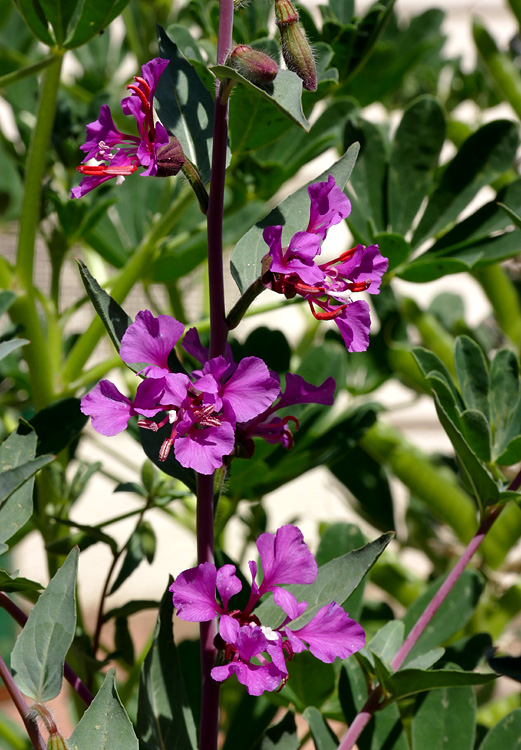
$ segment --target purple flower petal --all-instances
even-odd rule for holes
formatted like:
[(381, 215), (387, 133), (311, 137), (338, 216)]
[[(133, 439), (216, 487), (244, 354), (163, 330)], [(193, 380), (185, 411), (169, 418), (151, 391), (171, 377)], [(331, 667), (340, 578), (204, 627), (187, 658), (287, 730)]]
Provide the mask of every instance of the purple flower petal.
[(169, 588), (173, 595), (173, 603), (181, 620), (199, 622), (208, 621), (214, 618), (218, 613), (222, 615), (223, 611), (216, 601), (215, 592), (217, 573), (216, 567), (212, 563), (206, 562), (183, 572), (178, 576)]
[(184, 468), (191, 468), (201, 474), (209, 475), (223, 465), (223, 457), (228, 455), (232, 452), (234, 445), (234, 428), (229, 422), (223, 421), (219, 427), (199, 428), (191, 428), (188, 434), (175, 440), (174, 447), (175, 457)]
[(239, 578), (235, 575), (236, 569), (234, 565), (226, 564), (218, 569), (216, 584), (217, 588), (222, 600), (224, 609), (228, 611), (228, 605), (230, 598), (242, 590), (242, 584)]
[(237, 641), (237, 637), (239, 633), (240, 627), (238, 620), (227, 615), (223, 615), (220, 619), (219, 624), (219, 633), (225, 642), (231, 645), (235, 646)]
[(279, 528), (275, 534), (265, 533), (260, 536), (257, 541), (257, 546), (262, 563), (263, 571), (263, 580), (259, 590), (261, 594), (271, 591), (276, 585), (292, 583), (311, 583), (315, 580), (317, 573), (317, 565), (303, 538), (302, 532), (295, 526), (289, 524)]
[(363, 300), (359, 300), (350, 303), (340, 316), (334, 320), (337, 325), (343, 338), (349, 352), (359, 352), (367, 350), (369, 345), (370, 313), (368, 304)]
[(319, 236), (306, 232), (297, 232), (292, 238), (287, 249), (283, 252), (281, 245), (282, 227), (278, 226), (264, 228), (263, 237), (270, 248), (269, 254), (271, 258), (270, 272), (285, 275), (297, 275), (304, 284), (315, 285), (319, 284), (325, 279), (325, 274), (316, 264), (314, 260), (315, 256), (320, 253), (321, 243)]
[(277, 380), (271, 375), (267, 366), (261, 359), (251, 356), (241, 360), (235, 372), (225, 385), (221, 393), (223, 400), (230, 404), (238, 422), (244, 422), (259, 415), (270, 406), (280, 393), (280, 386)]
[[(141, 68), (141, 76), (147, 83), (149, 91), (141, 83), (137, 82), (136, 83), (146, 96), (151, 106), (152, 106), (156, 88), (160, 77), (165, 69), (168, 65), (170, 61), (160, 58), (156, 58), (144, 64)], [(138, 126), (142, 130), (144, 115), (141, 111), (142, 103), (140, 97), (133, 91), (130, 96), (124, 98), (121, 102), (122, 109), (125, 115), (133, 115), (138, 122)]]
[(275, 603), (283, 609), (290, 621), (296, 620), (304, 612), (307, 607), (307, 601), (298, 602), (294, 594), (282, 588), (275, 588), (273, 595)]
[(160, 404), (165, 388), (165, 379), (146, 379), (139, 384), (136, 392), (136, 396), (134, 400), (134, 411), (146, 417), (150, 417), (154, 416), (159, 412), (163, 410)]
[(106, 436), (114, 436), (125, 429), (130, 418), (134, 413), (132, 401), (123, 395), (114, 384), (107, 380), (101, 380), (91, 392), (82, 397), (80, 408), (83, 414), (91, 416), (93, 428), (99, 433)]
[(334, 399), (335, 383), (334, 379), (330, 377), (319, 386), (315, 386), (307, 382), (300, 376), (289, 372), (286, 376), (285, 390), (277, 404), (277, 410), (279, 409), (298, 404), (311, 403), (329, 405), (333, 403)]
[(128, 327), (122, 339), (120, 354), (122, 360), (128, 364), (139, 363), (143, 362), (163, 369), (165, 374), (170, 372), (168, 365), (168, 356), (183, 333), (185, 327), (171, 316), (163, 315), (156, 317), (147, 309), (138, 313), (134, 323)]
[(349, 200), (343, 192), (336, 184), (333, 176), (329, 175), (327, 182), (316, 183), (307, 187), (311, 202), (310, 213), (310, 218), (307, 231), (318, 235), (322, 240), (326, 238), (327, 231), (330, 227), (338, 223), (349, 215), (351, 210), (351, 205)]
[(239, 661), (235, 661), (225, 665), (212, 668), (211, 675), (213, 679), (219, 682), (223, 681), (235, 673), (239, 682), (245, 686), (249, 694), (255, 696), (260, 696), (266, 691), (276, 691), (285, 675), (281, 673), (273, 663), (268, 663), (265, 665), (258, 665)]
[(209, 360), (209, 350), (203, 346), (200, 340), (199, 334), (196, 328), (190, 328), (186, 333), (183, 340), (182, 347), (185, 351), (193, 357), (203, 365)]
[(235, 645), (236, 645), (240, 658), (244, 661), (249, 661), (254, 657), (266, 650), (268, 643), (267, 639), (259, 625), (252, 623), (240, 627), (237, 636)]
[(286, 626), (285, 631), (295, 651), (296, 638), (307, 643), (312, 654), (323, 662), (332, 663), (337, 656), (343, 660), (365, 646), (365, 634), (361, 626), (349, 617), (342, 607), (333, 602), (321, 608), (309, 623), (297, 630), (292, 631)]
[(378, 245), (371, 245), (367, 247), (358, 245), (352, 257), (348, 260), (340, 264), (335, 267), (338, 275), (354, 282), (365, 282), (370, 281), (370, 285), (366, 291), (371, 294), (378, 294), (380, 290), (380, 286), (383, 275), (387, 269), (389, 262), (387, 258), (383, 257), (380, 253)]
[(110, 109), (108, 105), (102, 105), (97, 120), (91, 123), (86, 126), (86, 143), (79, 148), (87, 153), (83, 161), (84, 163), (92, 159), (102, 160), (104, 158), (100, 154), (100, 144), (104, 144), (109, 150), (118, 144), (122, 143), (125, 139), (138, 140), (125, 135), (118, 130), (113, 121)]

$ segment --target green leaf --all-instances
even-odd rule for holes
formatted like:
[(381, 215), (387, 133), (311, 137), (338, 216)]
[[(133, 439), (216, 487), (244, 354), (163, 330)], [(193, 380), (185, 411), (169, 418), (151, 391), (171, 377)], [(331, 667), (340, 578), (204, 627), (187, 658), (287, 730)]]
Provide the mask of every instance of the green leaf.
[(210, 178), (214, 106), (212, 97), (201, 81), (194, 68), (184, 57), (176, 44), (171, 41), (164, 29), (158, 26), (159, 53), (162, 58), (170, 60), (170, 64), (160, 78), (157, 86), (154, 103), (159, 118), (166, 129), (177, 137), (187, 158), (195, 164), (201, 175), (203, 182), (208, 183)]
[(38, 443), (37, 450), (38, 454), (47, 453), (58, 454), (79, 436), (89, 418), (80, 411), (80, 399), (71, 397), (54, 402), (39, 412), (29, 420), (38, 437)]
[(126, 545), (126, 551), (124, 559), (118, 574), (110, 590), (109, 595), (112, 595), (130, 576), (139, 565), (145, 557), (141, 533), (141, 526), (138, 525), (130, 537)]
[(382, 232), (376, 234), (373, 238), (373, 242), (378, 245), (381, 253), (384, 257), (388, 258), (389, 262), (388, 271), (393, 270), (407, 260), (411, 252), (410, 244), (406, 241), (402, 235), (394, 233), (388, 233)]
[[(319, 568), (315, 582), (309, 585), (295, 584), (285, 587), (295, 595), (298, 601), (307, 601), (308, 605), (304, 614), (295, 622), (297, 627), (301, 627), (311, 619), (321, 607), (334, 601), (344, 602), (355, 589), (368, 571), (374, 564), (393, 537), (393, 533), (389, 532), (361, 548), (334, 559)], [(270, 596), (254, 611), (262, 623), (273, 628), (277, 628), (284, 619), (284, 615)]]
[(409, 231), (424, 198), (429, 192), (441, 149), (444, 143), (446, 126), (444, 112), (438, 101), (434, 97), (426, 96), (415, 101), (405, 110), (394, 139), (389, 170), (388, 198), (389, 204), (389, 220), (393, 231), (403, 235)]
[(68, 741), (69, 750), (138, 750), (138, 741), (129, 718), (118, 696), (115, 681), (115, 669), (110, 669), (97, 695), (82, 717)]
[(521, 217), (510, 208), (504, 204), (498, 201), (498, 205), (512, 221), (517, 228), (521, 230)]
[(61, 690), (65, 657), (74, 637), (76, 622), (76, 613), (75, 590), (79, 551), (75, 548), (68, 556), (32, 609), (26, 623), (15, 644), (11, 657), (11, 664), (15, 681), (22, 692), (36, 701), (41, 702), (50, 700), (56, 697)]
[[(104, 2), (99, 2), (99, 0), (83, 0), (79, 17), (70, 32), (65, 44), (66, 49), (73, 49), (82, 45), (102, 32), (124, 9), (128, 4), (130, 0), (104, 0)], [(64, 0), (66, 5), (68, 0)]]
[[(96, 280), (90, 273), (87, 267), (81, 260), (77, 260), (80, 270), (80, 274), (87, 293), (95, 309), (102, 321), (118, 353), (121, 346), (121, 341), (126, 330), (133, 321), (118, 303), (100, 286)], [(135, 369), (136, 366), (130, 366), (136, 372), (143, 368)]]
[(300, 743), (298, 738), (294, 714), (289, 710), (283, 719), (276, 725), (268, 729), (260, 745), (260, 750), (298, 750)]
[(322, 707), (334, 695), (335, 685), (335, 668), (330, 664), (318, 661), (308, 650), (296, 655), (288, 664), (288, 681), (284, 689), (283, 697), (288, 703), (292, 703), (300, 714), (307, 706)]
[(49, 31), (47, 20), (40, 4), (34, 0), (18, 0), (17, 7), (24, 19), (27, 25), (36, 37), (45, 44), (51, 47), (54, 46), (54, 40)]
[(16, 293), (10, 290), (2, 290), (0, 293), (0, 315), (1, 315), (8, 310), (17, 298)]
[(518, 128), (517, 124), (506, 120), (497, 120), (483, 126), (466, 140), (454, 158), (443, 171), (438, 185), (433, 192), (420, 222), (413, 236), (412, 245), (417, 246), (428, 234), (434, 235), (455, 221), (459, 215), (481, 188), (493, 181), (512, 166), (519, 141)]
[(224, 743), (222, 750), (236, 750), (240, 747), (251, 748), (258, 742), (258, 738), (263, 734), (274, 718), (278, 710), (277, 706), (264, 696), (255, 697), (248, 694), (237, 684), (237, 688), (241, 690), (241, 696), (229, 720)]
[(402, 644), (404, 639), (405, 627), (403, 622), (399, 620), (395, 620), (387, 623), (379, 630), (367, 645), (362, 649), (360, 653), (367, 658), (370, 663), (375, 666), (373, 655), (375, 654), (386, 664), (390, 665), (393, 658)]
[(29, 343), (29, 340), (16, 338), (6, 341), (0, 343), (0, 361), (6, 357), (12, 352), (21, 347)]
[(293, 71), (280, 69), (274, 81), (266, 86), (257, 86), (231, 67), (224, 65), (211, 66), (210, 69), (221, 82), (231, 79), (239, 83), (262, 98), (276, 106), (284, 115), (308, 132), (310, 126), (302, 111), (301, 97), (302, 91), (302, 81)]
[[(410, 662), (418, 656), (427, 652), (445, 643), (464, 626), (473, 614), (476, 606), (484, 587), (483, 578), (476, 572), (472, 570), (466, 570), (459, 579), (438, 610), (412, 650), (408, 658)], [(445, 576), (434, 582), (408, 609), (403, 618), (407, 635), (443, 583)]]
[[(33, 496), (34, 474), (17, 490), (9, 493), (7, 497), (0, 496), (0, 544), (8, 540), (25, 524), (32, 514), (33, 506)], [(26, 465), (34, 458), (37, 440), (36, 434), (32, 431), (28, 434), (23, 434), (14, 430), (0, 446), (0, 474), (3, 488), (5, 475), (11, 470)]]
[(467, 336), (459, 336), (456, 340), (454, 355), (456, 371), (463, 400), (467, 408), (481, 411), (487, 420), (490, 418), (490, 409), (489, 396), (490, 382), (488, 364), (482, 349), (474, 340)]
[(329, 175), (333, 175), (338, 185), (343, 188), (350, 176), (355, 163), (358, 152), (358, 144), (353, 144), (343, 157), (318, 177), (288, 197), (252, 228), (239, 240), (232, 254), (231, 265), (232, 274), (242, 294), (260, 276), (262, 259), (267, 252), (268, 248), (262, 237), (263, 229), (267, 226), (278, 224), (283, 224), (282, 241), (287, 243), (296, 232), (305, 229), (309, 222), (309, 209), (310, 203), (307, 189), (308, 185), (327, 180)]
[(6, 571), (0, 568), (0, 591), (6, 592), (29, 591), (39, 591), (44, 587), (39, 583), (16, 575), (12, 576)]
[(48, 23), (52, 26), (56, 43), (60, 48), (63, 44), (69, 23), (75, 13), (78, 0), (38, 0)]
[(519, 747), (521, 735), (521, 708), (516, 708), (500, 720), (487, 734), (479, 747), (479, 750), (497, 750), (501, 747), (501, 750), (512, 750)]
[[(492, 362), (490, 370), (490, 395), (492, 423), (494, 428), (494, 457), (501, 464), (510, 464), (507, 448), (514, 441), (518, 440), (521, 429), (521, 405), (519, 379), (519, 369), (516, 355), (509, 349), (501, 349), (496, 354)], [(518, 460), (514, 454), (514, 459)]]
[(487, 420), (481, 411), (468, 409), (461, 414), (460, 424), (462, 433), (465, 439), (469, 445), (476, 454), (478, 458), (485, 462), (491, 461), (491, 429)]
[(419, 697), (412, 722), (412, 750), (463, 750), (473, 750), (476, 724), (476, 698), (474, 689), (469, 686), (431, 690), (425, 697)]
[(4, 510), (4, 505), (9, 499), (12, 494), (18, 490), (42, 468), (48, 465), (55, 460), (55, 455), (43, 455), (33, 460), (2, 472), (2, 487), (0, 491), (0, 512)]
[(496, 679), (496, 675), (450, 669), (434, 670), (427, 671), (414, 669), (403, 669), (389, 676), (386, 680), (385, 689), (391, 693), (394, 701), (413, 694), (438, 688), (450, 688), (474, 685), (482, 685)]
[(336, 750), (338, 746), (338, 740), (330, 728), (320, 712), (316, 707), (312, 706), (305, 708), (303, 716), (308, 723), (316, 750)]

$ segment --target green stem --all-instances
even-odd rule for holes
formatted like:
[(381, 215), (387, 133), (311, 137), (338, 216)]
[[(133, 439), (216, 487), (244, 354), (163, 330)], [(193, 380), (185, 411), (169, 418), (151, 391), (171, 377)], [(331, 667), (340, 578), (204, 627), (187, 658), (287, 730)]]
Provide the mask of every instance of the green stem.
[(52, 64), (56, 57), (54, 54), (48, 56), (37, 62), (7, 74), (0, 76), (0, 90), (27, 77), (35, 74)]
[(388, 424), (378, 421), (366, 431), (360, 440), (361, 447), (379, 463), (387, 464), (396, 477), (401, 481), (440, 518), (450, 526), (461, 541), (468, 542), (476, 522), (476, 510), (473, 502), (459, 486), (456, 477), (449, 469), (436, 466), (427, 456), (412, 444), (397, 430)]
[(33, 282), (34, 252), (40, 212), (42, 184), (45, 172), (50, 138), (54, 121), (61, 69), (64, 53), (55, 52), (43, 75), (36, 123), (31, 139), (25, 168), (25, 188), (22, 206), (16, 266), (16, 274), (23, 293), (11, 308), (12, 319), (23, 325), (26, 336), (32, 341), (24, 353), (29, 370), (35, 408), (39, 409), (48, 404), (54, 399), (54, 373), (49, 364), (48, 343), (40, 322), (36, 306)]
[[(116, 277), (111, 289), (111, 295), (118, 303), (122, 303), (135, 284), (144, 276), (148, 275), (151, 261), (156, 250), (158, 241), (168, 234), (192, 200), (192, 192), (187, 188), (181, 192), (178, 198), (161, 218), (151, 229), (127, 264)], [(84, 366), (96, 347), (104, 332), (104, 326), (100, 318), (96, 316), (88, 328), (80, 337), (71, 352), (63, 369), (63, 381), (67, 384), (78, 379), (82, 375)]]
[(473, 272), (474, 276), (483, 289), (492, 306), (499, 325), (503, 331), (517, 347), (521, 347), (521, 307), (518, 294), (515, 287), (504, 268), (500, 265), (491, 265)]
[(505, 54), (499, 51), (493, 38), (479, 20), (475, 19), (473, 25), (473, 32), (475, 43), (484, 63), (499, 89), (519, 117), (521, 118), (521, 76), (511, 59)]

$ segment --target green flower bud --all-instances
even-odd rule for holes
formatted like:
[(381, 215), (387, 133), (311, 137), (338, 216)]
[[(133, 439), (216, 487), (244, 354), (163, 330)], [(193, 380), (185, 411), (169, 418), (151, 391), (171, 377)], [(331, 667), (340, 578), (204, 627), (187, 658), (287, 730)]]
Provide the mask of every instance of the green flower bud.
[(278, 66), (276, 62), (266, 54), (258, 50), (255, 50), (246, 45), (238, 45), (232, 51), (230, 57), (231, 66), (238, 72), (253, 83), (260, 86), (264, 86), (272, 82), (275, 78), (278, 72)]
[(311, 91), (315, 91), (317, 87), (317, 74), (315, 62), (311, 48), (303, 30), (298, 22), (299, 15), (289, 0), (275, 0), (275, 6), (276, 22), (280, 32), (283, 58), (288, 69), (293, 71), (302, 79), (304, 89)]
[(156, 176), (163, 177), (173, 176), (178, 174), (186, 160), (181, 145), (176, 137), (171, 135), (169, 139), (169, 143), (162, 146), (158, 149), (156, 155), (158, 168)]
[(63, 737), (58, 733), (50, 735), (47, 746), (47, 750), (68, 750), (67, 745)]

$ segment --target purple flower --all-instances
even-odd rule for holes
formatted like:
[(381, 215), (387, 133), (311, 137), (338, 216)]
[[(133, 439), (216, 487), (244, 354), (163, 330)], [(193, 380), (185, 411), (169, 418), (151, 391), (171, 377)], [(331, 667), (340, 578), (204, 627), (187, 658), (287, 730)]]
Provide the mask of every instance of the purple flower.
[(263, 261), (262, 282), (266, 287), (283, 294), (289, 299), (299, 294), (306, 299), (315, 318), (319, 320), (335, 320), (349, 352), (365, 351), (369, 343), (370, 315), (366, 301), (350, 299), (353, 293), (365, 291), (371, 294), (378, 294), (382, 277), (388, 266), (388, 260), (381, 255), (377, 245), (366, 247), (359, 245), (344, 253), (334, 260), (319, 264), (315, 260), (321, 249), (321, 241), (325, 239), (328, 229), (349, 215), (351, 208), (349, 200), (335, 183), (331, 174), (326, 182), (312, 184), (308, 189), (311, 202), (309, 223), (306, 231), (295, 233), (286, 249), (281, 246), (282, 226), (265, 227), (263, 236), (270, 249)]
[[(234, 452), (236, 423), (253, 419), (267, 410), (280, 393), (278, 378), (272, 376), (264, 362), (256, 357), (247, 357), (238, 364), (223, 357), (206, 359), (202, 370), (194, 371), (190, 377), (184, 373), (170, 372), (168, 357), (184, 332), (183, 325), (169, 316), (162, 315), (155, 317), (148, 311), (141, 311), (122, 337), (120, 355), (127, 364), (143, 363), (144, 367), (141, 373), (145, 378), (138, 387), (134, 401), (127, 398), (109, 381), (103, 381), (81, 400), (81, 411), (91, 416), (94, 428), (102, 434), (112, 436), (126, 429), (130, 417), (138, 415), (138, 426), (156, 432), (165, 425), (170, 424), (170, 435), (162, 443), (157, 459), (164, 462), (173, 448), (176, 459), (181, 465), (207, 475), (223, 465), (224, 458)], [(151, 418), (161, 414), (162, 418), (157, 421)]]
[[(171, 147), (173, 139), (178, 146), (176, 137), (171, 137), (160, 122), (154, 122), (153, 99), (159, 78), (169, 63), (167, 59), (156, 58), (142, 66), (142, 75), (134, 77), (135, 83), (126, 86), (132, 93), (121, 101), (123, 114), (133, 116), (136, 121), (138, 136), (121, 133), (114, 123), (108, 105), (102, 105), (98, 119), (86, 126), (86, 143), (79, 148), (87, 153), (82, 163), (77, 169), (84, 176), (79, 186), (71, 190), (72, 198), (79, 198), (105, 181), (116, 177), (119, 184), (126, 176), (131, 174), (141, 167), (146, 167), (141, 176), (156, 176), (162, 162), (161, 154)], [(184, 161), (184, 155), (179, 151), (176, 161), (178, 172)], [(94, 165), (88, 164), (92, 159), (100, 163)], [(169, 174), (176, 174), (175, 168), (171, 168)]]
[[(218, 645), (226, 663), (214, 667), (210, 673), (215, 681), (222, 681), (235, 674), (251, 695), (260, 695), (265, 691), (277, 691), (288, 679), (286, 660), (293, 658), (293, 654), (308, 649), (320, 660), (330, 663), (337, 657), (344, 659), (365, 646), (364, 630), (335, 602), (325, 605), (303, 626), (291, 629), (290, 624), (302, 616), (307, 607), (306, 601), (298, 602), (293, 594), (279, 586), (290, 583), (312, 584), (317, 574), (317, 565), (298, 528), (291, 524), (278, 529), (276, 534), (265, 533), (258, 538), (257, 543), (264, 578), (259, 586), (256, 582), (257, 565), (251, 560), (249, 564), (252, 575), (252, 587), (249, 600), (244, 610), (230, 609), (229, 600), (242, 589), (234, 567), (228, 564), (217, 570), (213, 564), (205, 563), (181, 573), (170, 587), (178, 616), (183, 620), (203, 622), (220, 616)], [(273, 590), (274, 601), (287, 615), (279, 628), (264, 627), (253, 610), (262, 595)], [(216, 599), (216, 588), (222, 603)]]

